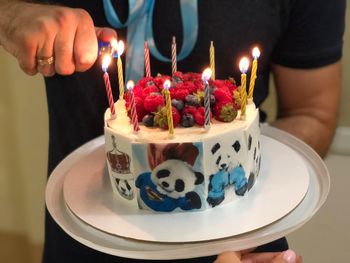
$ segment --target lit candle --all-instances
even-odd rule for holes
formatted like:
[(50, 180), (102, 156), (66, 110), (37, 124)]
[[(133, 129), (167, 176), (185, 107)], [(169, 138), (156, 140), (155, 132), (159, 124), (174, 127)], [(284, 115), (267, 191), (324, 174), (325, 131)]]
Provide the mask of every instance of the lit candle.
[(140, 130), (138, 122), (138, 118), (135, 104), (134, 91), (133, 93), (134, 83), (132, 80), (129, 80), (127, 83), (127, 90), (129, 91), (130, 99), (130, 108), (131, 120), (133, 125), (133, 129), (134, 133), (136, 133)]
[(169, 136), (171, 138), (173, 138), (174, 134), (173, 120), (172, 111), (172, 107), (170, 93), (169, 91), (171, 84), (170, 80), (166, 80), (163, 85), (164, 86), (164, 90), (163, 91), (165, 95), (166, 103), (167, 117)]
[(111, 61), (111, 56), (107, 54), (105, 54), (103, 58), (102, 65), (102, 69), (104, 73), (103, 77), (104, 79), (106, 91), (109, 103), (111, 115), (111, 119), (114, 119), (116, 116), (114, 105), (114, 101), (111, 87), (110, 82), (109, 75), (107, 71), (109, 65)]
[(245, 119), (246, 106), (247, 102), (246, 82), (246, 73), (249, 67), (249, 60), (245, 57), (243, 57), (240, 61), (239, 66), (241, 73), (241, 85), (240, 89), (241, 101), (241, 119)]
[(114, 42), (110, 42), (115, 51), (116, 50), (118, 55), (117, 62), (118, 77), (119, 85), (119, 99), (122, 100), (124, 99), (124, 85), (123, 72), (123, 68), (121, 59), (121, 55), (123, 54), (125, 47), (125, 46), (123, 41), (112, 41)]
[(171, 49), (172, 65), (172, 75), (174, 75), (174, 74), (177, 70), (177, 61), (176, 54), (177, 56), (176, 45), (176, 39), (173, 35)]
[(151, 76), (150, 61), (149, 48), (147, 42), (145, 42), (144, 45), (144, 51), (145, 67), (146, 77), (150, 77)]
[(210, 117), (211, 113), (210, 104), (210, 93), (208, 80), (210, 79), (212, 72), (213, 71), (209, 68), (208, 68), (204, 70), (202, 74), (202, 79), (204, 83), (205, 87), (204, 98), (205, 116), (205, 121), (204, 126), (206, 130), (209, 130), (210, 128)]
[(249, 91), (248, 96), (248, 100), (249, 98), (251, 102), (252, 101), (254, 89), (256, 77), (257, 70), (258, 64), (258, 59), (260, 56), (260, 51), (258, 47), (255, 47), (252, 51), (252, 55), (254, 59), (252, 65), (252, 71), (250, 79)]
[(211, 78), (213, 79), (211, 80), (215, 80), (215, 47), (214, 49), (213, 41), (211, 41), (210, 48), (210, 68), (212, 72)]

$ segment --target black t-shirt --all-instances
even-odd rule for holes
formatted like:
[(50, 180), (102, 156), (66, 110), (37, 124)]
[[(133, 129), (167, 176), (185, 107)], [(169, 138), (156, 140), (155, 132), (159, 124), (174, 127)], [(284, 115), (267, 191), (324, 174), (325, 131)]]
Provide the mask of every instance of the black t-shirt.
[[(215, 42), (216, 75), (217, 79), (232, 76), (239, 80), (238, 60), (243, 54), (248, 55), (252, 47), (258, 44), (262, 52), (259, 62), (259, 67), (254, 96), (254, 102), (258, 105), (268, 96), (268, 84), (271, 62), (294, 68), (311, 68), (320, 67), (337, 61), (341, 58), (342, 40), (344, 24), (345, 0), (263, 0), (244, 0), (228, 1), (202, 0), (198, 3), (198, 15), (199, 27), (198, 38), (193, 51), (186, 59), (178, 62), (178, 70), (185, 72), (201, 72), (208, 63), (210, 40)], [(100, 64), (96, 63), (94, 67), (84, 73), (76, 73), (70, 76), (56, 76), (46, 79), (50, 134), (49, 149), (49, 173), (66, 156), (77, 147), (103, 133), (103, 114), (108, 105)], [(117, 259), (89, 249), (69, 238), (53, 221), (51, 217), (47, 215), (46, 227), (45, 262), (124, 262), (123, 259)], [(179, 49), (182, 41), (182, 29), (179, 4), (178, 0), (158, 1), (155, 5), (153, 20), (155, 41), (160, 52), (166, 56), (170, 57), (170, 45), (172, 36), (176, 36)], [(66, 6), (83, 8), (89, 12), (97, 26), (109, 26), (103, 8), (103, 1), (70, 0), (55, 0), (59, 3)], [(151, 56), (152, 75), (156, 73), (171, 74), (171, 64), (158, 61)], [(128, 9), (126, 1), (114, 1), (116, 10), (122, 19), (126, 20)], [(112, 83), (116, 83), (116, 69), (112, 66), (109, 70)], [(119, 38), (125, 39), (126, 29), (118, 30)], [(193, 262), (206, 262), (203, 258)], [(113, 89), (117, 98), (117, 89)], [(211, 262), (213, 258), (207, 260)]]

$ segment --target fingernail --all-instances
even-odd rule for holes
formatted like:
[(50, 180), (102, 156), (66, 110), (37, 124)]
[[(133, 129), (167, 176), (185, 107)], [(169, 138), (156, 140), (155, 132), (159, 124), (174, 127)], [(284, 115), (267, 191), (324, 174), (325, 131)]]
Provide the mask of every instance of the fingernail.
[(287, 251), (283, 252), (283, 258), (286, 262), (291, 263), (296, 263), (296, 253), (292, 250), (288, 249), (290, 250), (285, 250)]

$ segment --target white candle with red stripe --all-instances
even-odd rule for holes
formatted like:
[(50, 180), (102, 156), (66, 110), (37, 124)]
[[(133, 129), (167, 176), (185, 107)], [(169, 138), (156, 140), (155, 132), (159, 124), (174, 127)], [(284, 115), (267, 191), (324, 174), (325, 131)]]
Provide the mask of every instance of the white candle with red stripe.
[(109, 75), (107, 71), (108, 68), (111, 61), (111, 56), (107, 54), (105, 55), (104, 55), (102, 63), (102, 69), (104, 72), (103, 79), (104, 77), (105, 86), (109, 104), (111, 114), (111, 118), (115, 118), (116, 116), (114, 104), (114, 101), (111, 87), (110, 82)]
[(136, 133), (140, 130), (138, 122), (138, 118), (135, 104), (134, 91), (133, 93), (134, 83), (131, 79), (127, 83), (127, 89), (129, 93), (129, 101), (130, 101), (129, 105), (131, 120), (133, 125), (133, 129), (134, 133)]
[(151, 77), (150, 60), (149, 48), (147, 42), (145, 42), (144, 45), (144, 53), (145, 65), (145, 69), (146, 77)]

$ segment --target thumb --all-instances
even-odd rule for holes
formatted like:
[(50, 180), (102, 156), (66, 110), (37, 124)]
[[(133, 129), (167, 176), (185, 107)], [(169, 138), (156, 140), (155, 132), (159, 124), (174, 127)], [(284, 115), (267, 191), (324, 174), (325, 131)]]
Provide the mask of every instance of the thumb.
[[(294, 251), (289, 249), (283, 252), (271, 262), (274, 263), (296, 263), (301, 262), (300, 256), (299, 258)], [(298, 258), (298, 262), (297, 260)]]
[(99, 27), (95, 27), (95, 30), (98, 41), (109, 42), (113, 39), (117, 39), (117, 34), (115, 30), (111, 28), (103, 27), (104, 28)]

